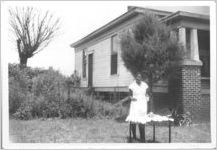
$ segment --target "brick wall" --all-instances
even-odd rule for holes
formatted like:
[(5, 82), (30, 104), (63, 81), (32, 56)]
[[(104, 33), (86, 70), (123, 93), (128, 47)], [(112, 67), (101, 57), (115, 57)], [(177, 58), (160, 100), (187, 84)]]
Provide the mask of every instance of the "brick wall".
[(203, 94), (202, 96), (201, 79), (201, 65), (188, 64), (186, 65), (180, 65), (175, 72), (176, 72), (172, 79), (170, 80), (169, 85), (169, 94), (174, 106), (178, 109), (179, 113), (183, 113), (190, 112), (193, 116), (195, 122), (202, 120), (209, 120), (210, 114), (210, 98), (209, 93), (207, 94)]
[(183, 101), (183, 112), (190, 112), (194, 117), (194, 119), (199, 119), (201, 111), (202, 102), (201, 97), (201, 81), (200, 66), (182, 66), (181, 69), (182, 80), (181, 84), (182, 88), (182, 96), (181, 94)]

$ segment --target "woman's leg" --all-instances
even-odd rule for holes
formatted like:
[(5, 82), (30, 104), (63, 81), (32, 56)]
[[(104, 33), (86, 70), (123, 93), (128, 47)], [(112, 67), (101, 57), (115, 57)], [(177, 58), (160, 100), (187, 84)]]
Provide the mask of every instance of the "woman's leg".
[(144, 129), (144, 125), (143, 124), (139, 124), (139, 125), (140, 139), (143, 141), (145, 138)]
[(135, 123), (131, 123), (131, 129), (133, 134), (133, 138), (136, 139), (136, 124)]

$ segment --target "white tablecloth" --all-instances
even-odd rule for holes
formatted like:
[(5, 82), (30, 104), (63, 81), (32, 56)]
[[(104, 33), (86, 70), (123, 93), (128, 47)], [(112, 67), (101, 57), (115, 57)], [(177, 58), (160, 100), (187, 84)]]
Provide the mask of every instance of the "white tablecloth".
[(143, 124), (154, 121), (155, 122), (171, 121), (174, 121), (174, 119), (169, 116), (163, 116), (156, 114), (151, 113), (147, 114), (144, 118), (140, 119), (143, 121), (139, 122)]
[(147, 122), (155, 121), (157, 122), (168, 121), (174, 121), (174, 119), (168, 116), (163, 116), (151, 113), (150, 113), (146, 116)]

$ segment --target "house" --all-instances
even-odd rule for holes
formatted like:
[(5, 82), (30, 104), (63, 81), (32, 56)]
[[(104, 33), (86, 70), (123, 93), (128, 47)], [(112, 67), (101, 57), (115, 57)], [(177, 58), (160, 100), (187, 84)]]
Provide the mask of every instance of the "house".
[(142, 18), (144, 13), (148, 11), (158, 16), (160, 21), (171, 25), (174, 30), (177, 33), (179, 41), (183, 44), (184, 48), (190, 55), (190, 59), (184, 61), (179, 63), (180, 81), (174, 82), (176, 84), (171, 87), (168, 81), (161, 81), (154, 85), (154, 92), (158, 93), (155, 98), (158, 99), (168, 99), (169, 92), (173, 94), (172, 98), (176, 99), (176, 104), (182, 107), (183, 112), (189, 111), (195, 114), (210, 114), (209, 108), (210, 102), (209, 98), (210, 62), (210, 33), (209, 16), (205, 15), (180, 11), (173, 13), (172, 12), (129, 6), (127, 12), (115, 19), (83, 38), (70, 45), (75, 49), (75, 69), (81, 77), (81, 87), (92, 87), (96, 92), (119, 93), (128, 92), (128, 85), (134, 80), (132, 75), (125, 67), (121, 57), (121, 51), (119, 35), (125, 30), (130, 29), (136, 22)]

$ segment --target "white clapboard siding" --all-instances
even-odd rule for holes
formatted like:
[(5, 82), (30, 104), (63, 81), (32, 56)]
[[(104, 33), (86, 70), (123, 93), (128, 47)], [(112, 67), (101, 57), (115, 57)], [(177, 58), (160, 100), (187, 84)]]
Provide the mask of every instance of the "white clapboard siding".
[(86, 78), (82, 78), (82, 50), (85, 49), (87, 56), (89, 53), (93, 53), (93, 87), (119, 87), (128, 86), (133, 80), (133, 78), (131, 74), (126, 68), (121, 58), (121, 53), (120, 46), (119, 44), (118, 55), (118, 74), (116, 75), (111, 75), (110, 73), (111, 65), (110, 67), (111, 51), (111, 36), (117, 34), (118, 36), (120, 32), (124, 29), (128, 28), (134, 24), (137, 21), (143, 17), (139, 15), (137, 17), (130, 19), (126, 22), (115, 28), (104, 36), (94, 39), (91, 41), (87, 43), (82, 45), (75, 50), (75, 68), (78, 72), (81, 77), (81, 86), (83, 87), (87, 87), (88, 71), (88, 62), (87, 65), (87, 76)]
[[(116, 75), (111, 75), (110, 73), (111, 46), (111, 37), (107, 39), (102, 41), (86, 49), (86, 55), (90, 54), (88, 53), (93, 53), (93, 87), (111, 87), (128, 86), (133, 79), (131, 74), (130, 73), (125, 67), (121, 58), (120, 48), (118, 51), (118, 74)], [(76, 51), (75, 56), (75, 68), (78, 73), (81, 77), (81, 86), (83, 87), (87, 87), (88, 69), (87, 72), (87, 76), (86, 78), (82, 78), (82, 51)], [(87, 70), (88, 68), (88, 63), (87, 65)]]
[(87, 83), (86, 80), (88, 79), (84, 79), (82, 76), (82, 55), (83, 55), (82, 51), (75, 51), (75, 70), (76, 70), (78, 74), (81, 79), (81, 87), (87, 87)]

